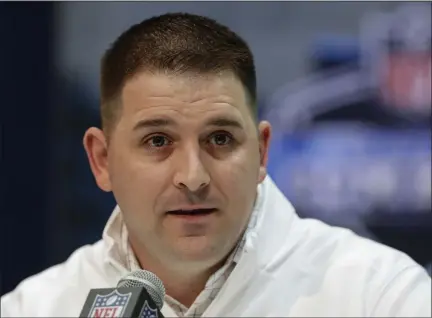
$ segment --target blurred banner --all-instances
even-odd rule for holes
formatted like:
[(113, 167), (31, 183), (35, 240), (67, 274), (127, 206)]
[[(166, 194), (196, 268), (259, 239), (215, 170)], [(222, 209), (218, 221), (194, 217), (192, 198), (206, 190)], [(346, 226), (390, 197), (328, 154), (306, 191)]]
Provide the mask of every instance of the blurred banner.
[(274, 137), (270, 162), (270, 173), (298, 210), (302, 216), (321, 219), (332, 224), (348, 227), (362, 235), (382, 241), (406, 252), (424, 265), (432, 261), (431, 245), (432, 239), (431, 182), (431, 19), (430, 4), (417, 4), (403, 5), (391, 13), (373, 12), (362, 18), (360, 40), (333, 36), (325, 36), (313, 45), (310, 57), (311, 75), (285, 85), (274, 94), (270, 104), (262, 111), (262, 117), (270, 120), (274, 126)]

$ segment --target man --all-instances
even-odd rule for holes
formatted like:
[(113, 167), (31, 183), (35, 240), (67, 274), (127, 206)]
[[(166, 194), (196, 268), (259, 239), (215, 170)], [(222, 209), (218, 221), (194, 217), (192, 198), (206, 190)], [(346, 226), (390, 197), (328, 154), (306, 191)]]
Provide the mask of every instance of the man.
[(347, 230), (333, 228), (314, 220), (300, 220), (290, 204), (266, 175), (266, 169), (271, 129), (268, 122), (255, 123), (256, 81), (253, 57), (246, 43), (230, 30), (209, 19), (189, 14), (166, 14), (135, 25), (119, 37), (103, 58), (101, 76), (101, 99), (102, 129), (90, 128), (84, 136), (84, 144), (97, 185), (104, 191), (112, 191), (118, 204), (107, 224), (101, 241), (79, 249), (65, 262), (24, 281), (12, 292), (1, 299), (1, 316), (78, 316), (90, 288), (114, 287), (118, 280), (130, 271), (142, 268), (155, 273), (164, 283), (167, 294), (162, 312), (166, 317), (311, 316), (428, 316), (431, 312), (431, 281), (426, 272), (406, 255), (359, 237)]

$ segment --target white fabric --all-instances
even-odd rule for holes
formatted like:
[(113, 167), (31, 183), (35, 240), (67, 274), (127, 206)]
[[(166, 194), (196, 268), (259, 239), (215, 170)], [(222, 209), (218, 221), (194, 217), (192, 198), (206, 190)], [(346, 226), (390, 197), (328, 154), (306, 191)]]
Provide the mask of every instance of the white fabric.
[[(257, 207), (259, 213), (255, 228), (248, 232), (243, 254), (220, 292), (203, 314), (203, 317), (362, 317), (431, 317), (431, 280), (425, 270), (404, 254), (390, 248), (357, 236), (347, 230), (328, 226), (319, 221), (299, 219), (290, 204), (268, 177), (261, 187), (263, 199)], [(122, 224), (116, 221), (105, 233), (103, 239), (93, 245), (85, 246), (75, 251), (65, 263), (53, 267), (24, 281), (12, 292), (1, 298), (1, 317), (78, 317), (90, 288), (114, 287), (118, 280), (128, 272), (125, 266), (126, 256), (122, 254), (120, 233)], [(165, 317), (176, 317), (175, 312), (168, 306), (164, 305), (162, 312)]]

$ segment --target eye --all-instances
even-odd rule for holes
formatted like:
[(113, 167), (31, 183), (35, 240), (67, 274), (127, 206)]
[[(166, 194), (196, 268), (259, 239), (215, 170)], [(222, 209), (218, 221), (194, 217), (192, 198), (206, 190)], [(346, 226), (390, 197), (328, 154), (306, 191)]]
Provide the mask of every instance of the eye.
[(212, 135), (209, 142), (217, 146), (225, 146), (230, 144), (233, 140), (232, 136), (230, 134), (224, 133), (216, 133)]
[(167, 137), (160, 135), (155, 135), (145, 140), (145, 144), (149, 146), (151, 148), (162, 148), (162, 147), (170, 145), (172, 143)]

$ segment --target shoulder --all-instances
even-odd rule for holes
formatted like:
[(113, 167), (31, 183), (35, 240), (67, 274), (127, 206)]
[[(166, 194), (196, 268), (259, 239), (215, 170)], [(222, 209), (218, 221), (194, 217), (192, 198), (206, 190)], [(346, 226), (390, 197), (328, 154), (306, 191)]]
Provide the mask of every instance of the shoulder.
[[(248, 236), (250, 249), (255, 251), (257, 260), (266, 277), (278, 277), (272, 281), (273, 290), (285, 290), (288, 286), (304, 301), (309, 300), (316, 312), (327, 313), (338, 312), (342, 316), (378, 316), (430, 316), (431, 300), (431, 280), (426, 271), (406, 254), (374, 241), (362, 237), (347, 229), (328, 225), (319, 220), (299, 218), (291, 204), (269, 177), (260, 189), (260, 198), (257, 205), (260, 212), (256, 227)], [(286, 301), (286, 294), (282, 293), (284, 301)]]
[[(105, 256), (105, 247), (103, 241), (99, 241), (92, 245), (87, 245), (78, 249), (63, 263), (51, 267), (22, 281), (15, 289), (1, 298), (1, 316), (40, 316), (59, 315), (64, 316), (72, 315), (78, 316), (80, 307), (84, 302), (89, 290), (95, 286), (99, 287), (103, 287), (107, 282), (104, 274), (105, 270), (102, 261)], [(57, 311), (56, 306), (65, 308), (62, 312)], [(64, 299), (68, 299), (68, 303), (64, 303)]]
[(310, 256), (310, 260), (327, 259), (332, 260), (331, 264), (340, 267), (366, 267), (373, 271), (386, 269), (388, 274), (393, 269), (397, 268), (402, 269), (413, 266), (419, 266), (413, 259), (406, 254), (389, 246), (383, 244), (360, 236), (348, 229), (329, 225), (317, 220), (307, 219), (297, 219), (297, 226), (298, 230), (297, 238), (301, 243)]
[(306, 261), (312, 272), (321, 272), (323, 276), (323, 284), (330, 295), (338, 289), (346, 291), (347, 299), (355, 297), (362, 300), (364, 314), (375, 316), (398, 316), (411, 315), (419, 316), (430, 315), (431, 299), (431, 279), (427, 272), (410, 257), (404, 253), (375, 241), (359, 236), (347, 229), (331, 226), (315, 220), (298, 220), (299, 229), (302, 234), (298, 237), (300, 246), (305, 256)]

